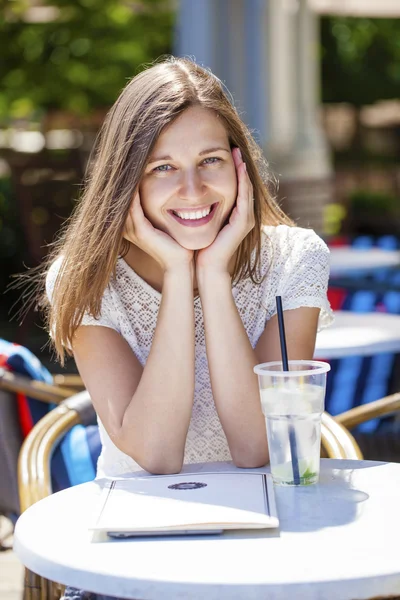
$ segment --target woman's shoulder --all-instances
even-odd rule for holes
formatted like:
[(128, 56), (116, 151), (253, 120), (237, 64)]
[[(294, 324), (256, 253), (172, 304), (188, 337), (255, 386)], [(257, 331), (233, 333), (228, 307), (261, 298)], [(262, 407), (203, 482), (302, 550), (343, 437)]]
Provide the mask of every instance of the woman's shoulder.
[(327, 248), (326, 244), (318, 234), (312, 229), (295, 226), (286, 225), (282, 224), (277, 226), (269, 226), (267, 225), (262, 228), (262, 234), (263, 244), (272, 243), (277, 248), (279, 248), (283, 251), (287, 250), (289, 253), (295, 246), (299, 246), (304, 244), (318, 246), (322, 248)]
[(327, 246), (320, 236), (314, 230), (296, 226), (282, 225), (276, 226), (264, 226), (262, 230), (261, 261), (261, 271), (263, 275), (274, 271), (282, 274), (287, 271), (295, 269), (302, 264), (311, 264), (317, 262), (323, 266), (329, 267), (329, 250)]
[(281, 295), (286, 310), (302, 307), (317, 307), (321, 309), (319, 320), (319, 329), (326, 326), (332, 321), (332, 314), (327, 297), (327, 290), (329, 278), (329, 249), (323, 240), (313, 230), (295, 226), (280, 225), (275, 227), (268, 226), (263, 228), (263, 241), (261, 259), (261, 272), (264, 277), (261, 288), (263, 292), (263, 303), (267, 310), (268, 318), (272, 317), (276, 311), (275, 295)]

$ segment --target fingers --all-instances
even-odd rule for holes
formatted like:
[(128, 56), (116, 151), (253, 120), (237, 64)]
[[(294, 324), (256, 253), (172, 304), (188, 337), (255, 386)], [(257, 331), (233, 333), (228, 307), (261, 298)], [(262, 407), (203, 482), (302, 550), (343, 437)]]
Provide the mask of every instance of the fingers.
[(235, 166), (237, 170), (242, 162), (243, 162), (241, 152), (239, 148), (238, 147), (234, 147), (232, 150), (232, 155), (235, 165)]
[(238, 186), (237, 207), (239, 212), (244, 209), (252, 210), (253, 204), (253, 187), (247, 172), (246, 164), (244, 162), (239, 148), (234, 148), (232, 152), (238, 178)]

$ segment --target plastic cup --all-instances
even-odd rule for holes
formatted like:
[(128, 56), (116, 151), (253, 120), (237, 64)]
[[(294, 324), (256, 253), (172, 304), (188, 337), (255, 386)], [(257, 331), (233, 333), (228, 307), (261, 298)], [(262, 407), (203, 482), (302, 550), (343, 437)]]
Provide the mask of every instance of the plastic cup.
[(313, 484), (319, 481), (321, 433), (321, 416), (324, 409), (326, 382), (326, 375), (330, 368), (329, 364), (319, 361), (299, 361), (289, 361), (289, 371), (284, 371), (281, 361), (264, 363), (255, 366), (254, 371), (258, 376), (261, 404), (266, 423), (272, 477), (275, 484), (288, 486)]

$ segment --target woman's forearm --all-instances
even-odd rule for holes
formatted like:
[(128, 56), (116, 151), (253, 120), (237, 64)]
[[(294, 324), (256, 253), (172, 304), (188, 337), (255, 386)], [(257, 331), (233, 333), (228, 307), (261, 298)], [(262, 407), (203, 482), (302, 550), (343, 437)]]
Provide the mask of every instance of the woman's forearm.
[(139, 464), (151, 472), (176, 472), (180, 470), (183, 460), (186, 438), (191, 416), (194, 394), (194, 345), (193, 268), (188, 265), (179, 269), (165, 274), (160, 309), (151, 350), (139, 383), (132, 400), (126, 410), (123, 421), (124, 436), (135, 436), (135, 446), (140, 451)]
[(257, 361), (234, 301), (231, 288), (231, 279), (228, 273), (198, 273), (198, 282), (204, 317), (206, 345), (212, 389), (215, 403), (229, 446), (235, 465), (243, 467), (255, 467), (263, 465), (268, 461), (268, 452), (265, 423), (261, 409), (257, 379), (252, 369)]

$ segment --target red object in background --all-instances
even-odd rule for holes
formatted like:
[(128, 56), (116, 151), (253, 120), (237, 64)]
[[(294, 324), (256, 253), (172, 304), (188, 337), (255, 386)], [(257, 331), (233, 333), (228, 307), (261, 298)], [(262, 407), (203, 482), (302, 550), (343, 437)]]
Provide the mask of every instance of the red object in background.
[[(24, 439), (32, 429), (33, 425), (32, 417), (29, 408), (27, 397), (21, 393), (16, 394), (17, 399), (17, 403), (18, 413), (21, 430), (22, 435)], [(11, 372), (7, 362), (8, 358), (6, 355), (0, 354), (0, 367), (1, 367)]]
[[(342, 307), (345, 299), (347, 295), (347, 290), (340, 288), (328, 288), (327, 296), (331, 306), (332, 310), (340, 310)], [(349, 238), (345, 236), (337, 236), (330, 239), (329, 242), (329, 247), (338, 247), (349, 246), (350, 244)]]
[(375, 307), (375, 311), (381, 313), (388, 313), (388, 309), (386, 305), (382, 302), (379, 302)]
[(347, 291), (341, 288), (328, 288), (327, 297), (333, 311), (334, 310), (341, 310), (345, 299), (347, 295)]
[(17, 392), (17, 398), (19, 419), (21, 428), (21, 432), (24, 439), (29, 433), (33, 427), (33, 423), (30, 411), (29, 409), (27, 397), (23, 394)]
[(328, 246), (331, 247), (335, 247), (348, 246), (350, 245), (350, 241), (348, 237), (344, 236), (337, 236), (330, 239), (329, 240)]

